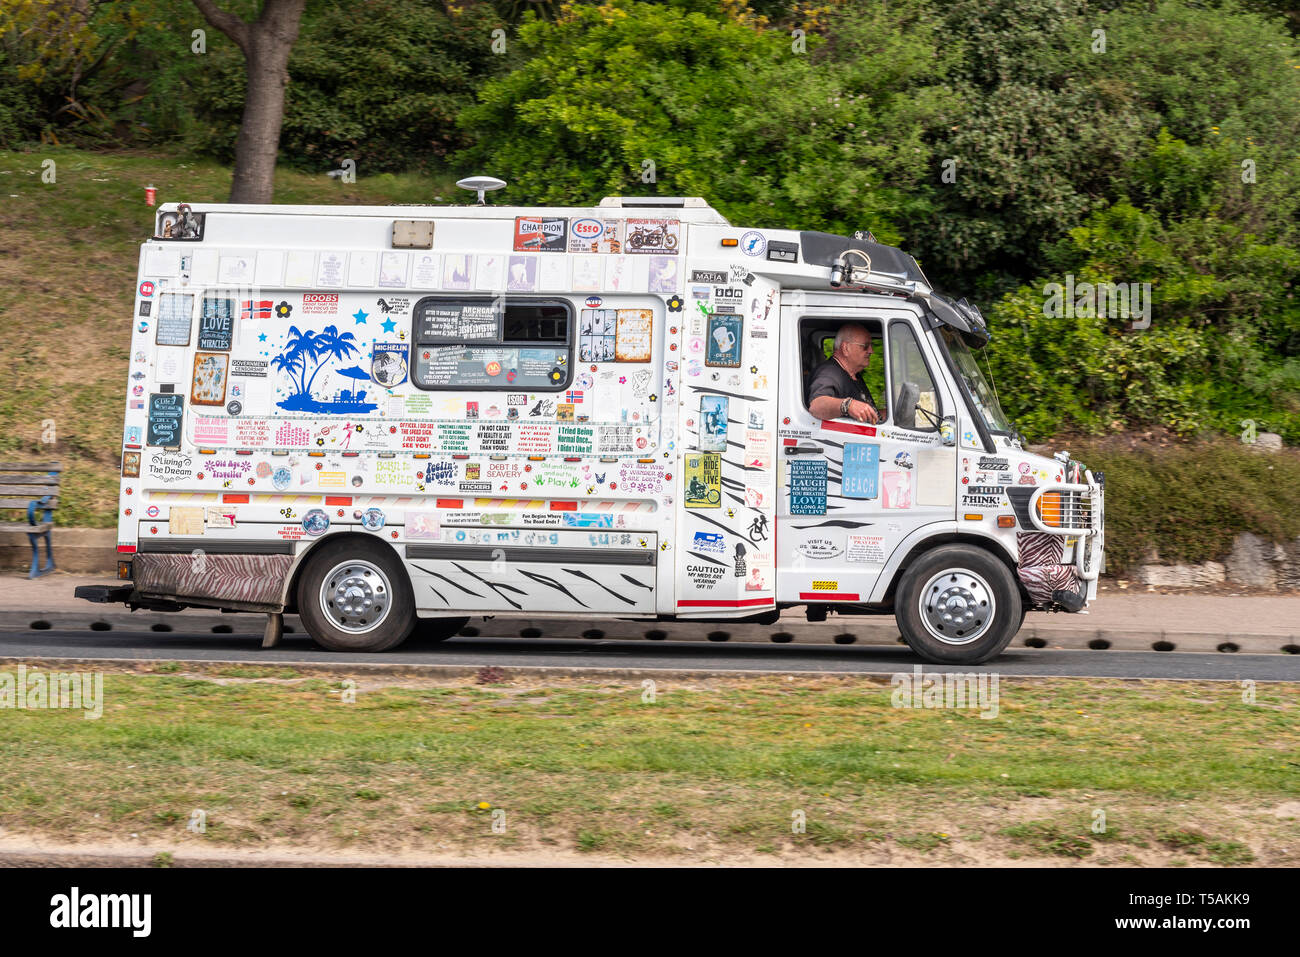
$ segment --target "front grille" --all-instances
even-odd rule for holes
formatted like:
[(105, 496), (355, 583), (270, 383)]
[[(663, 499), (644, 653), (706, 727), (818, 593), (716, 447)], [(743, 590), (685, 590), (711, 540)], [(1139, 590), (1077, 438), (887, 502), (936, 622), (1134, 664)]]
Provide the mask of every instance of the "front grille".
[(1092, 505), (1090, 496), (1086, 492), (1072, 491), (1061, 491), (1057, 492), (1046, 492), (1039, 498), (1038, 505), (1039, 516), (1043, 524), (1051, 528), (1074, 529), (1090, 529), (1092, 521)]

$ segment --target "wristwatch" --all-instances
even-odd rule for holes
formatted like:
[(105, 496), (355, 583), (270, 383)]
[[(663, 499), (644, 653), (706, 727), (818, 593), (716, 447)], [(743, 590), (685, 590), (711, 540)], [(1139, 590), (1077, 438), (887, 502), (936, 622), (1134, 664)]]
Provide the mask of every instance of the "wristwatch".
[(850, 404), (852, 400), (849, 396), (843, 399), (840, 408), (840, 413), (841, 417), (848, 417)]

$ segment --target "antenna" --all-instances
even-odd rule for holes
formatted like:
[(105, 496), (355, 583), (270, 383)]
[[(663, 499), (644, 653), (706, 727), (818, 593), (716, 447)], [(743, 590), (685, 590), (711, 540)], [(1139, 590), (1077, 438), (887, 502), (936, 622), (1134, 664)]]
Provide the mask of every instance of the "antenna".
[(477, 205), (486, 205), (485, 198), (485, 192), (498, 190), (503, 188), (508, 184), (503, 180), (488, 176), (472, 176), (457, 181), (456, 185), (463, 189), (477, 192), (478, 200)]

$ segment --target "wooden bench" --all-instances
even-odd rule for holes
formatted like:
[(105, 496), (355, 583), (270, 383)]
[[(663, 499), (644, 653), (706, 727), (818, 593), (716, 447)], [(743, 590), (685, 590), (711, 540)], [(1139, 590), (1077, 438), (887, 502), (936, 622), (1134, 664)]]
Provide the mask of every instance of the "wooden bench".
[[(0, 518), (17, 510), (24, 521), (0, 521), (0, 531), (22, 531), (27, 534), (32, 548), (32, 563), (29, 578), (37, 577), (55, 569), (52, 557), (51, 536), (53, 510), (57, 507), (61, 469), (59, 463), (0, 463)], [(46, 544), (47, 565), (40, 569), (38, 543), (43, 536)]]

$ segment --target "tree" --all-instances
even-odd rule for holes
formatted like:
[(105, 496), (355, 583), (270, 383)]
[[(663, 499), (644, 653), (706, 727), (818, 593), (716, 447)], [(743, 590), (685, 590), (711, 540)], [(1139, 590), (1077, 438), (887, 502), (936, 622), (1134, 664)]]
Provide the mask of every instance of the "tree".
[(285, 106), (285, 93), (289, 82), (288, 61), (297, 36), (306, 0), (264, 0), (260, 16), (252, 23), (218, 7), (213, 0), (192, 0), (207, 21), (231, 39), (245, 56), (247, 84), (244, 109), (236, 146), (230, 203), (266, 204), (271, 202), (274, 188), (273, 179)]

